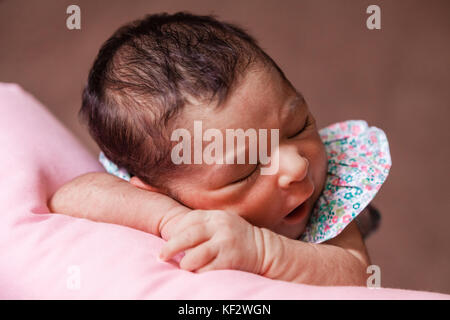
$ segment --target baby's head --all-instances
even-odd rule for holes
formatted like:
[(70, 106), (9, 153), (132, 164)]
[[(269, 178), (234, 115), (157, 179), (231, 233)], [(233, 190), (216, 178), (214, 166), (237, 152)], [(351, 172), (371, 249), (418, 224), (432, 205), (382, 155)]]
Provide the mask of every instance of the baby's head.
[[(162, 192), (194, 209), (222, 209), (238, 214), (257, 226), (264, 227), (292, 238), (297, 238), (303, 230), (315, 202), (321, 193), (326, 175), (326, 155), (313, 118), (303, 97), (290, 83), (276, 64), (257, 44), (254, 39), (237, 26), (218, 21), (211, 16), (198, 16), (185, 13), (178, 13), (173, 15), (163, 14), (150, 16), (122, 27), (107, 40), (100, 50), (89, 75), (88, 83), (83, 93), (83, 101), (80, 114), (87, 122), (91, 134), (107, 157), (119, 166), (126, 168), (133, 176), (130, 182), (141, 188)], [(279, 130), (277, 171), (269, 175), (261, 175), (261, 168), (269, 165), (247, 161), (243, 164), (221, 164), (217, 163), (177, 164), (172, 159), (172, 149), (180, 142), (170, 140), (175, 129), (184, 128), (195, 137), (194, 121), (201, 121), (203, 131), (214, 129), (226, 137), (226, 129)], [(250, 158), (250, 138), (245, 141), (246, 161)], [(192, 138), (191, 153), (198, 146)], [(211, 143), (203, 137), (203, 148)], [(216, 143), (225, 145), (228, 141), (221, 141)]]

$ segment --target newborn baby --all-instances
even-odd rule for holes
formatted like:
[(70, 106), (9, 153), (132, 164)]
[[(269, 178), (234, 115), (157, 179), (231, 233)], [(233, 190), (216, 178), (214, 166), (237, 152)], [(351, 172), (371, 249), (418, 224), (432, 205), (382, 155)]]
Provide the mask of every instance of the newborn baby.
[[(107, 171), (114, 174), (92, 173), (81, 176), (63, 186), (49, 201), (51, 211), (94, 220), (120, 224), (153, 233), (167, 240), (159, 257), (166, 261), (184, 251), (179, 267), (190, 271), (201, 272), (216, 269), (238, 269), (281, 280), (322, 285), (365, 285), (367, 276), (366, 269), (370, 262), (355, 219), (370, 202), (385, 179), (390, 167), (389, 149), (383, 132), (376, 128), (369, 128), (363, 120), (342, 122), (318, 131), (314, 117), (301, 93), (295, 89), (277, 65), (257, 44), (255, 40), (240, 28), (212, 17), (179, 13), (152, 15), (120, 28), (101, 48), (90, 72), (88, 82), (83, 94), (82, 117), (88, 124), (90, 132), (102, 151), (100, 159)], [(206, 148), (213, 139), (217, 145), (229, 142), (216, 140), (230, 129), (256, 132), (276, 130), (276, 142), (272, 135), (261, 145), (263, 134), (252, 141), (248, 135), (240, 151), (232, 145), (234, 160), (242, 153), (246, 161), (225, 161), (229, 154)], [(201, 122), (202, 130), (201, 147), (216, 159), (224, 160), (213, 162), (175, 163), (174, 154), (183, 157), (194, 152), (196, 141), (182, 141), (185, 149), (176, 149), (181, 140), (173, 134), (178, 128), (197, 135), (194, 124)], [(261, 160), (261, 146), (269, 146), (270, 163)], [(269, 165), (277, 169), (270, 174), (261, 174)], [(256, 161), (250, 161), (256, 143)], [(216, 133), (215, 138), (203, 134), (207, 131)]]

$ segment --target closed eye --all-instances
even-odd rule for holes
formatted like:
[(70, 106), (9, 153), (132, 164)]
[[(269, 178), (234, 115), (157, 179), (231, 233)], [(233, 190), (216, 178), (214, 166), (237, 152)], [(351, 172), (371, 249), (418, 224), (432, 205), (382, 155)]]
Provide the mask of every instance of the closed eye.
[(289, 139), (294, 138), (299, 135), (310, 125), (309, 116), (306, 119), (306, 120), (304, 124), (300, 130), (293, 135), (287, 138)]
[(258, 169), (259, 168), (259, 164), (257, 164), (252, 172), (245, 176), (237, 180), (232, 182), (231, 184), (237, 184), (249, 181), (251, 178), (257, 176), (255, 173)]

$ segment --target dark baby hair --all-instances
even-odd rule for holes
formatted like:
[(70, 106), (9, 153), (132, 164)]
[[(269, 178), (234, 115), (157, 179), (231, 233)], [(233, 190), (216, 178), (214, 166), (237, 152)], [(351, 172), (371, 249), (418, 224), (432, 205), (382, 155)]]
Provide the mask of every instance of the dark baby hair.
[(218, 105), (225, 101), (237, 80), (252, 65), (256, 62), (273, 67), (285, 78), (281, 70), (269, 56), (259, 47), (255, 40), (242, 29), (232, 24), (218, 21), (212, 16), (201, 16), (183, 12), (173, 14), (154, 14), (120, 27), (102, 46), (90, 71), (86, 87), (83, 92), (80, 118), (87, 123), (90, 134), (107, 157), (119, 166), (123, 167), (146, 183), (164, 189), (166, 179), (179, 170), (171, 161), (170, 121), (191, 97), (200, 101), (213, 102)]

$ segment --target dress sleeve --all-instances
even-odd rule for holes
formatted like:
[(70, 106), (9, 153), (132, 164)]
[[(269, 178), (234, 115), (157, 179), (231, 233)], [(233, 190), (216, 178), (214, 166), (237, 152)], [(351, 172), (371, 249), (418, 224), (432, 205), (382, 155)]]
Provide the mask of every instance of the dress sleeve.
[(374, 127), (369, 127), (365, 121), (359, 120), (352, 120), (334, 124), (323, 129), (319, 132), (327, 153), (328, 161), (327, 177), (323, 192), (316, 203), (306, 228), (300, 239), (307, 242), (320, 243), (335, 237), (370, 203), (386, 179), (391, 167), (391, 160), (388, 142), (385, 134), (381, 129)]
[(105, 156), (103, 152), (100, 152), (99, 157), (99, 161), (103, 166), (107, 172), (127, 181), (131, 180), (130, 179), (130, 175), (125, 168), (120, 168), (114, 163)]

